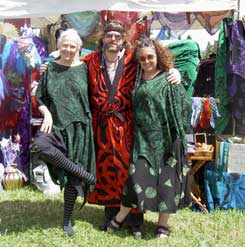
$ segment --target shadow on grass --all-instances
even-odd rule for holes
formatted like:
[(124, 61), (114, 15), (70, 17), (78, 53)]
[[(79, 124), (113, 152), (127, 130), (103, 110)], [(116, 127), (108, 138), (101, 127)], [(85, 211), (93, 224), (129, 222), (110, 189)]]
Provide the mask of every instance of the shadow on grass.
[[(63, 200), (56, 198), (49, 199), (33, 201), (29, 200), (24, 200), (4, 201), (0, 202), (0, 235), (9, 235), (15, 233), (15, 234), (25, 232), (29, 230), (40, 231), (47, 229), (54, 228), (61, 228), (63, 221)], [(73, 224), (85, 224), (87, 223), (92, 225), (94, 229), (99, 230), (99, 225), (103, 222), (104, 212), (104, 207), (91, 204), (86, 204), (83, 209), (80, 210), (81, 202), (81, 198), (79, 198), (76, 203), (73, 212)], [(145, 239), (153, 238), (154, 233), (156, 225), (152, 221), (145, 220), (142, 229), (145, 234)], [(112, 234), (114, 234), (123, 238), (129, 234), (126, 224), (124, 224), (122, 230)]]
[[(63, 204), (62, 200), (56, 199), (48, 199), (40, 201), (32, 201), (24, 200), (6, 201), (0, 202), (0, 234), (8, 234), (24, 232), (28, 231), (30, 229), (35, 230), (33, 229), (42, 230), (52, 228), (58, 228), (62, 226), (63, 220)], [(79, 210), (81, 203), (77, 202), (74, 209), (73, 214), (73, 221), (84, 221), (92, 224), (94, 228), (98, 228), (103, 219), (103, 207), (98, 207), (87, 205), (81, 210)]]

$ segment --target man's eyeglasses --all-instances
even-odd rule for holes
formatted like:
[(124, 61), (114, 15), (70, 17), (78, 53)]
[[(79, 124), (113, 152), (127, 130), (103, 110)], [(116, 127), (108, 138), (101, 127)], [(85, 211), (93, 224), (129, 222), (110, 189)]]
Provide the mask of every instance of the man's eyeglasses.
[(155, 55), (147, 55), (146, 57), (144, 56), (139, 56), (139, 61), (144, 62), (147, 60), (150, 60), (151, 61), (155, 59)]
[(119, 34), (111, 33), (106, 33), (105, 36), (106, 39), (113, 39), (113, 36), (116, 41), (120, 41), (122, 38), (123, 37)]

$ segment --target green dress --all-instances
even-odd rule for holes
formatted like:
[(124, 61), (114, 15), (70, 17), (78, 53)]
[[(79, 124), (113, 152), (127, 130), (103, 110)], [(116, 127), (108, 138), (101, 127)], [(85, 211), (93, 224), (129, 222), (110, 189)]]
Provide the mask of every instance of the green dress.
[[(75, 163), (79, 165), (83, 165), (86, 170), (95, 175), (95, 152), (93, 139), (92, 122), (88, 96), (87, 71), (87, 67), (85, 63), (72, 67), (64, 66), (53, 62), (48, 65), (48, 69), (41, 78), (36, 94), (37, 102), (39, 106), (44, 105), (48, 108), (52, 115), (53, 121), (53, 127), (61, 133), (67, 150), (66, 156)], [(65, 172), (59, 168), (50, 166), (49, 169), (53, 180), (63, 186), (67, 181)]]
[(186, 147), (185, 132), (186, 128), (190, 126), (191, 106), (191, 98), (187, 96), (186, 91), (182, 85), (172, 85), (167, 82), (166, 77), (167, 73), (162, 73), (150, 81), (142, 80), (136, 92), (132, 95), (132, 99), (134, 112), (134, 137), (130, 168), (129, 169), (129, 176), (123, 191), (122, 202), (124, 206), (136, 208), (140, 211), (145, 210), (160, 212), (174, 213), (178, 207), (186, 206), (190, 204), (190, 195), (188, 180), (188, 164), (186, 156)]

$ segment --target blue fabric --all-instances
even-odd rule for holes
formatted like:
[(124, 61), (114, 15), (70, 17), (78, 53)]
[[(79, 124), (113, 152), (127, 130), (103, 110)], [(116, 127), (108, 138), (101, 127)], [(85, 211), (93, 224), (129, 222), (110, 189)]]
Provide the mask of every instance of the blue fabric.
[(14, 43), (14, 42), (15, 41), (11, 40), (7, 42), (3, 50), (2, 55), (2, 70), (4, 71), (5, 66), (7, 62), (10, 52)]
[(161, 40), (166, 40), (171, 38), (171, 32), (170, 28), (169, 28), (166, 26), (162, 26), (156, 38), (156, 39)]
[(0, 101), (1, 99), (4, 100), (5, 98), (4, 91), (3, 82), (1, 76), (0, 77)]
[(204, 170), (204, 187), (207, 199), (207, 206), (209, 211), (212, 212), (215, 208), (224, 209), (245, 209), (245, 173), (231, 173), (223, 172), (212, 170)]

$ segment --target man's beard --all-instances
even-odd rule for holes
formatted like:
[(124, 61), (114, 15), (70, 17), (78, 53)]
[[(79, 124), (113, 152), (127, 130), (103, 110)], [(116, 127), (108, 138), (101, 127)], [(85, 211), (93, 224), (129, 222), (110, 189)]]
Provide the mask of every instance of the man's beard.
[(119, 52), (122, 48), (122, 45), (108, 44), (104, 44), (104, 50), (107, 50), (108, 52), (115, 53)]

